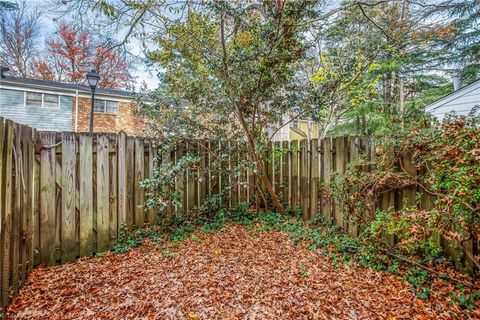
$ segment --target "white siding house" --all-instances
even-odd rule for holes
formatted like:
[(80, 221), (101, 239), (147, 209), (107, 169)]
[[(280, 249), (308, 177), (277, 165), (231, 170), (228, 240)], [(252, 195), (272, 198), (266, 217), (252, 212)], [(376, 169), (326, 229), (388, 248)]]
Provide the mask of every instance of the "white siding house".
[(460, 115), (466, 115), (476, 106), (480, 106), (480, 79), (472, 83), (459, 89), (448, 95), (430, 104), (425, 107), (425, 111), (431, 113), (440, 120), (444, 118), (447, 113), (454, 111)]

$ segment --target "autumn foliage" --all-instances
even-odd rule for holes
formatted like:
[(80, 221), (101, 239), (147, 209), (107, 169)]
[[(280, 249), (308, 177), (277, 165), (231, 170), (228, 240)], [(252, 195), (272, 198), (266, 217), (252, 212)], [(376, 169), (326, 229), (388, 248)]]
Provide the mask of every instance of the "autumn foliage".
[[(432, 295), (427, 299), (418, 298), (411, 289), (410, 284), (398, 275), (387, 272), (378, 272), (356, 265), (335, 266), (330, 258), (324, 255), (321, 250), (310, 250), (304, 245), (295, 245), (286, 232), (267, 232), (258, 227), (247, 228), (239, 225), (234, 225), (221, 232), (195, 234), (182, 242), (162, 241), (157, 242), (147, 241), (142, 246), (124, 254), (113, 254), (100, 258), (83, 258), (72, 264), (34, 269), (28, 281), (9, 307), (7, 316), (34, 319), (62, 319), (66, 318), (99, 319), (143, 318), (148, 319), (455, 319), (480, 316), (477, 311), (465, 311), (449, 293), (458, 291), (453, 283), (439, 278), (434, 281)], [(441, 270), (466, 281), (464, 277), (451, 274), (452, 270)]]
[(81, 84), (85, 82), (85, 73), (94, 68), (101, 76), (98, 86), (106, 88), (115, 88), (128, 87), (133, 81), (132, 77), (129, 73), (129, 64), (125, 57), (120, 53), (111, 49), (106, 45), (94, 39), (90, 33), (79, 30), (79, 28), (73, 25), (62, 24), (58, 27), (56, 39), (47, 40), (47, 55), (35, 60), (33, 68), (35, 77), (40, 79)]

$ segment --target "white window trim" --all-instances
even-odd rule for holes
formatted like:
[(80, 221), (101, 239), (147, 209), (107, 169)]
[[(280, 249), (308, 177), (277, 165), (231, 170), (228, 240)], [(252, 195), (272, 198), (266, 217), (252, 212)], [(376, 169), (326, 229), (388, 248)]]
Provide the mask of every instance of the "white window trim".
[[(59, 110), (61, 107), (61, 95), (55, 94), (46, 93), (31, 91), (23, 91), (24, 93), (24, 107), (31, 108), (39, 108), (35, 106), (28, 106), (27, 103), (27, 93), (38, 93), (42, 95), (42, 102), (40, 108), (43, 109)], [(57, 107), (46, 107), (44, 102), (44, 98), (45, 94), (54, 95), (58, 96), (58, 100)]]
[[(114, 116), (118, 115), (119, 111), (119, 102), (117, 101), (105, 99), (97, 98), (95, 98), (95, 100), (99, 100), (103, 101), (103, 110), (105, 111), (94, 111), (94, 112), (99, 114), (116, 115)], [(106, 112), (106, 105), (107, 101), (116, 103), (117, 107), (117, 112)]]

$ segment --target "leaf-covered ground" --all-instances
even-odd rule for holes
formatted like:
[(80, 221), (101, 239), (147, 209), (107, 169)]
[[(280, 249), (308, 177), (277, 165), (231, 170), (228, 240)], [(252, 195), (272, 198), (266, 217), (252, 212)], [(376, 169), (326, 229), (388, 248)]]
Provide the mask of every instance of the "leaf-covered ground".
[(99, 258), (85, 258), (73, 263), (60, 266), (36, 268), (31, 274), (27, 283), (10, 305), (7, 316), (38, 319), (111, 319), (144, 317), (150, 319), (400, 319), (452, 319), (480, 317), (477, 311), (465, 314), (458, 304), (450, 301), (449, 293), (455, 285), (438, 279), (435, 292), (426, 300), (416, 298), (410, 290), (410, 285), (399, 276), (386, 272), (378, 272), (359, 266), (335, 266), (317, 250), (309, 250), (293, 243), (285, 232), (254, 232), (242, 226), (232, 225), (226, 231), (207, 234), (199, 233), (182, 242), (157, 244), (147, 241), (144, 245), (125, 254), (112, 254)]

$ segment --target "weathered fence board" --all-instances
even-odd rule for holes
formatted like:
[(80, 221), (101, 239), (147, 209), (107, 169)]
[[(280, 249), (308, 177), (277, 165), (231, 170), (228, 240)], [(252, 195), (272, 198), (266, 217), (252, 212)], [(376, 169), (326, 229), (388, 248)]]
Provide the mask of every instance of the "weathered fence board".
[(128, 202), (127, 172), (127, 155), (126, 134), (122, 131), (118, 136), (118, 149), (117, 147), (118, 155), (118, 214), (119, 228), (122, 222), (127, 222)]
[(144, 149), (144, 141), (138, 137), (135, 141), (135, 159), (134, 190), (134, 195), (135, 225), (140, 228), (144, 228), (145, 218), (145, 213), (143, 208), (144, 196), (143, 188), (140, 186), (140, 182), (144, 180), (144, 156), (145, 158)]
[(40, 132), (38, 140), (41, 144), (40, 157), (40, 250), (41, 262), (50, 265), (55, 264), (55, 250), (54, 250), (56, 234), (56, 183), (55, 179), (56, 175), (56, 166), (55, 133), (47, 132)]
[(77, 255), (76, 234), (76, 218), (75, 201), (76, 187), (75, 183), (76, 173), (76, 141), (74, 133), (63, 133), (62, 138), (62, 187), (61, 238), (61, 258), (63, 263), (75, 260)]
[(319, 152), (318, 139), (312, 139), (310, 142), (311, 157), (310, 162), (310, 212), (309, 216), (312, 218), (318, 215), (318, 197), (319, 175)]
[(93, 241), (94, 236), (93, 231), (93, 186), (91, 177), (93, 173), (93, 152), (92, 137), (88, 135), (79, 135), (79, 151), (80, 167), (79, 171), (80, 189), (80, 249), (80, 255), (85, 256), (90, 255), (94, 252)]
[(97, 251), (101, 252), (107, 250), (109, 247), (109, 219), (110, 211), (109, 204), (110, 206), (109, 195), (110, 197), (109, 188), (109, 142), (108, 137), (104, 135), (97, 136), (96, 179), (96, 194), (97, 196), (96, 201), (97, 205), (96, 222), (97, 246)]

